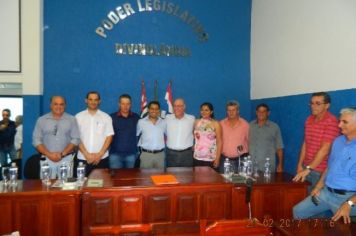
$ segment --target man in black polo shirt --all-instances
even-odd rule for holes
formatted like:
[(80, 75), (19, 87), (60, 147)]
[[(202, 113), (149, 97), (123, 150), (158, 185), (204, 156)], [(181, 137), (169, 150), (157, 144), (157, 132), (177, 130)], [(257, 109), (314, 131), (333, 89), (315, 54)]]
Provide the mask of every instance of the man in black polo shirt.
[(1, 165), (3, 165), (7, 164), (7, 158), (10, 157), (13, 161), (16, 157), (16, 151), (14, 145), (14, 139), (16, 132), (16, 127), (15, 122), (10, 120), (11, 112), (9, 109), (3, 109), (2, 114), (3, 120), (0, 121), (0, 161)]
[(131, 98), (129, 94), (124, 94), (119, 97), (119, 104), (118, 102), (119, 110), (116, 112), (111, 114), (112, 122), (113, 120), (114, 135), (110, 151), (109, 161), (111, 169), (124, 168), (133, 168), (137, 157), (137, 144), (136, 129), (139, 118), (138, 114), (131, 111)]

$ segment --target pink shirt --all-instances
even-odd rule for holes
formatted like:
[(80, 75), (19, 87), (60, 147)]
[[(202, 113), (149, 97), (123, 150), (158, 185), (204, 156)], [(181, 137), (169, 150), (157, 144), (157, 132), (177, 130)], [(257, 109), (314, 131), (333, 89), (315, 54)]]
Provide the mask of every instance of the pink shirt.
[(249, 129), (249, 125), (247, 121), (240, 117), (237, 122), (234, 126), (230, 126), (230, 125), (227, 118), (224, 119), (220, 121), (220, 122), (222, 129), (222, 154), (227, 157), (236, 157), (239, 155), (237, 151), (237, 146), (241, 145), (243, 146), (243, 150), (240, 154), (249, 152), (248, 151), (248, 145)]
[(216, 131), (212, 123), (212, 119), (205, 119), (201, 118), (198, 122), (194, 130), (195, 143), (194, 148), (194, 158), (198, 160), (207, 161), (214, 161), (216, 157), (217, 148), (216, 135)]
[[(306, 150), (305, 157), (303, 163), (305, 166), (310, 164), (314, 159), (316, 154), (319, 150), (323, 142), (332, 143), (333, 141), (340, 133), (338, 126), (338, 119), (334, 115), (327, 111), (320, 121), (315, 122), (315, 117), (312, 115), (308, 117), (305, 123), (305, 140)], [(314, 169), (320, 172), (324, 171), (327, 166), (328, 155), (326, 158)]]

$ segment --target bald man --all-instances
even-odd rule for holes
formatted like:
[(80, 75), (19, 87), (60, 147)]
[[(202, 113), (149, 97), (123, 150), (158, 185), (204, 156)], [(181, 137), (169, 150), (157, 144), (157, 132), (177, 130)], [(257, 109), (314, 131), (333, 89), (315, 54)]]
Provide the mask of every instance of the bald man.
[(186, 106), (185, 101), (181, 98), (179, 98), (174, 101), (173, 106), (174, 114), (170, 114), (166, 116), (167, 126), (167, 167), (193, 167), (193, 152), (192, 148), (194, 139), (193, 134), (194, 123), (195, 119), (194, 116), (185, 113)]
[[(75, 117), (65, 112), (66, 102), (63, 96), (53, 96), (50, 101), (50, 106), (51, 112), (48, 113), (42, 116), (37, 120), (33, 133), (33, 145), (42, 156), (45, 157), (52, 170), (52, 174), (51, 178), (56, 178), (59, 166), (64, 162), (68, 163), (72, 168), (73, 164), (73, 152), (80, 141), (80, 137), (77, 123)], [(71, 172), (69, 178), (72, 174)]]

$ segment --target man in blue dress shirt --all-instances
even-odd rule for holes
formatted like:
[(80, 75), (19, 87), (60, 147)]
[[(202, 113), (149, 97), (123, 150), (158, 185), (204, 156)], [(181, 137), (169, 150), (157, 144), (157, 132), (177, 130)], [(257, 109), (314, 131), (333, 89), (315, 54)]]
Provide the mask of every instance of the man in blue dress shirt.
[(356, 207), (354, 207), (356, 200), (356, 108), (345, 108), (340, 111), (341, 116), (340, 117), (339, 126), (343, 135), (336, 138), (333, 143), (328, 163), (328, 167), (321, 177), (309, 196), (293, 208), (293, 214), (295, 219), (302, 219), (314, 217), (318, 217), (319, 214), (331, 211), (333, 214), (332, 220), (336, 221), (341, 218), (343, 218), (344, 223), (350, 223), (350, 216), (356, 216)]
[[(33, 145), (37, 150), (40, 153), (46, 158), (52, 170), (51, 178), (55, 178), (57, 176), (58, 168), (64, 161), (71, 167), (73, 167), (73, 159), (74, 155), (73, 152), (79, 144), (80, 138), (78, 126), (75, 117), (65, 112), (66, 104), (64, 97), (60, 96), (52, 96), (50, 106), (51, 110), (52, 111), (42, 116), (37, 120), (33, 133)], [(71, 168), (71, 172), (68, 176), (71, 177), (73, 168)]]
[(140, 137), (138, 145), (140, 148), (141, 153), (140, 158), (140, 168), (164, 168), (165, 162), (165, 154), (164, 150), (165, 146), (166, 121), (160, 118), (160, 104), (156, 101), (151, 101), (148, 105), (148, 115), (144, 118), (139, 120), (137, 127), (137, 136), (141, 136)]

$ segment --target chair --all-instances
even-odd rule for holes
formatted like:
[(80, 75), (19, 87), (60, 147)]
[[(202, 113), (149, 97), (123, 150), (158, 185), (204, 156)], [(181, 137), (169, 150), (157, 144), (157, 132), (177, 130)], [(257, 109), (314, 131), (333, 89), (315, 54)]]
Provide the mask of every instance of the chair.
[(250, 220), (246, 219), (242, 220), (220, 220), (213, 222), (210, 224), (207, 223), (207, 220), (200, 220), (200, 236), (220, 236), (227, 235), (232, 236), (236, 235), (243, 236), (241, 235), (256, 236), (264, 236), (271, 235), (271, 228), (266, 227), (262, 224), (256, 219)]
[(39, 179), (40, 177), (40, 162), (41, 154), (38, 154), (38, 153), (29, 157), (26, 162), (24, 168), (24, 177), (27, 179)]

